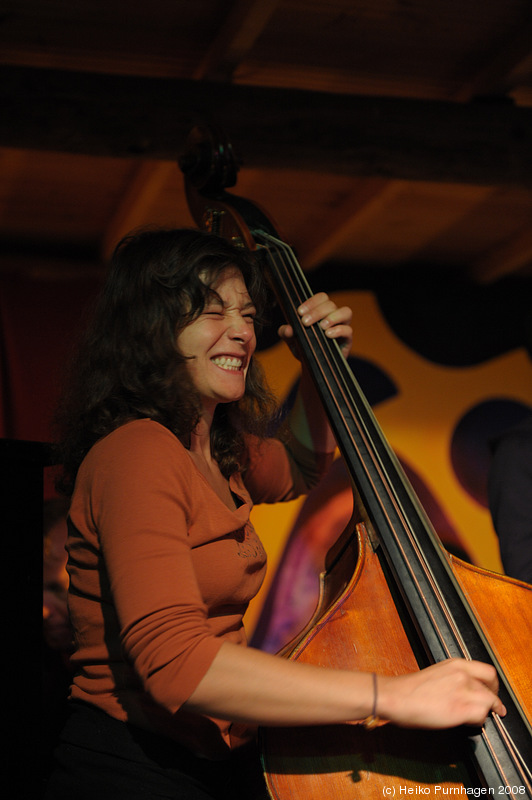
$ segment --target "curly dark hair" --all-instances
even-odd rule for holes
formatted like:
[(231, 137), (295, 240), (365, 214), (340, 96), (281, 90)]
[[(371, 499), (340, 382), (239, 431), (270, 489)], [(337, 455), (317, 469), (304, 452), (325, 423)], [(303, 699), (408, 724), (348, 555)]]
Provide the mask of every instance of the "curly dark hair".
[[(192, 229), (148, 230), (127, 235), (116, 247), (108, 277), (69, 372), (68, 382), (56, 415), (58, 461), (64, 466), (57, 488), (67, 495), (72, 492), (79, 465), (88, 451), (96, 441), (129, 420), (148, 417), (166, 427), (185, 441), (200, 420), (200, 403), (186, 368), (187, 359), (177, 351), (176, 342), (178, 333), (201, 313), (218, 275), (230, 265), (240, 270), (257, 311), (257, 319), (262, 321), (267, 299), (267, 289), (253, 254), (215, 235)], [(252, 357), (248, 370), (245, 393), (241, 401), (218, 405), (211, 430), (211, 447), (223, 474), (228, 476), (242, 467), (245, 432), (264, 436), (277, 410), (276, 400), (267, 385), (260, 364)]]

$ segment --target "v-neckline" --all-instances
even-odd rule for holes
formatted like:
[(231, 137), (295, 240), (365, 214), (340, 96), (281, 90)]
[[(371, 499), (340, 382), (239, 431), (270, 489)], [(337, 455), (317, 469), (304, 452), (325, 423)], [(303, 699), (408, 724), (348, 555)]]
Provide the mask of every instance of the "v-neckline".
[(201, 469), (191, 452), (191, 451), (186, 448), (185, 449), (195, 469), (205, 484), (224, 506), (226, 509), (232, 513), (236, 513), (241, 506), (244, 505), (244, 500), (235, 493), (232, 489), (230, 479), (227, 479), (227, 488), (231, 499), (232, 505), (228, 504), (221, 494), (219, 494), (214, 485), (209, 481), (207, 476)]

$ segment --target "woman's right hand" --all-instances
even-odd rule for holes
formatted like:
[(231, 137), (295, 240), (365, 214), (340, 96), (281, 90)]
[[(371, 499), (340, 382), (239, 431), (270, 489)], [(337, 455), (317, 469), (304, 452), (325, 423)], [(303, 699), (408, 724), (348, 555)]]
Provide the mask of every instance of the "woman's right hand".
[(482, 725), (491, 710), (503, 717), (507, 711), (498, 696), (498, 679), (495, 669), (490, 665), (481, 662), (462, 659), (450, 659), (425, 668), (418, 672), (396, 677), (378, 675), (377, 715), (403, 727), (416, 727), (433, 729), (452, 727), (463, 724), (477, 726)]

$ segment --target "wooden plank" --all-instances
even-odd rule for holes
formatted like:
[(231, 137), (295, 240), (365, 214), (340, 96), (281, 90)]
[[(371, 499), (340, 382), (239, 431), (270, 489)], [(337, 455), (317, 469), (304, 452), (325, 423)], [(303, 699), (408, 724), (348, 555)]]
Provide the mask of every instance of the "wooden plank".
[(527, 227), (520, 235), (515, 237), (504, 245), (488, 253), (484, 258), (478, 260), (471, 267), (469, 271), (473, 278), (484, 283), (491, 282), (514, 272), (523, 271), (528, 267), (527, 274), (532, 275), (532, 227)]
[(229, 80), (240, 61), (247, 56), (253, 45), (279, 4), (279, 0), (236, 0), (230, 9), (225, 21), (208, 51), (194, 74), (194, 79), (204, 79)]
[(121, 238), (132, 230), (143, 225), (146, 218), (146, 210), (159, 194), (167, 180), (176, 170), (176, 163), (144, 161), (140, 163), (138, 169), (107, 227), (102, 245), (102, 259), (107, 262), (110, 258), (116, 245)]
[(314, 169), (338, 174), (493, 185), (530, 185), (532, 181), (532, 110), (506, 102), (459, 103), (391, 98), (376, 98), (183, 80), (115, 76), (4, 66), (0, 68), (0, 145), (111, 156), (175, 160), (180, 155), (192, 124), (214, 119), (231, 139), (248, 166)]
[(315, 266), (331, 258), (345, 260), (353, 256), (360, 263), (388, 263), (392, 260), (399, 264), (420, 262), (425, 256), (430, 264), (430, 250), (433, 241), (446, 234), (452, 236), (453, 226), (481, 204), (495, 191), (492, 187), (456, 185), (440, 183), (433, 184), (398, 181), (389, 181), (380, 193), (369, 199), (368, 203), (334, 232), (313, 254), (309, 266)]
[[(230, 8), (226, 21), (219, 31), (217, 36), (194, 75), (194, 79), (222, 80), (229, 79), (237, 63), (251, 47), (278, 4), (280, 0), (237, 0)], [(146, 208), (153, 200), (170, 175), (176, 170), (175, 161), (169, 163), (151, 160), (142, 161), (130, 188), (126, 193), (107, 229), (102, 248), (102, 256), (107, 261), (118, 240), (126, 233), (139, 225), (143, 220)]]

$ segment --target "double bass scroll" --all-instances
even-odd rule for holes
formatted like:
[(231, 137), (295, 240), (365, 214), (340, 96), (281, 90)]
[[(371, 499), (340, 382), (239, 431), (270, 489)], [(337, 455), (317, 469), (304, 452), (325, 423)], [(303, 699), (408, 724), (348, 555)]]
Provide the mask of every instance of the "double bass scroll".
[[(532, 684), (529, 665), (532, 661), (532, 586), (476, 569), (454, 559), (443, 548), (336, 342), (329, 340), (319, 326), (302, 327), (296, 310), (312, 292), (291, 248), (279, 238), (271, 219), (250, 201), (225, 191), (236, 182), (237, 169), (230, 145), (211, 128), (196, 128), (192, 133), (188, 152), (181, 161), (190, 210), (198, 225), (257, 252), (265, 266), (282, 310), (293, 328), (304, 360), (317, 388), (354, 487), (356, 517), (328, 554), (317, 612), (291, 647), (288, 657), (336, 667), (400, 674), (452, 657), (481, 660), (496, 667), (507, 715), (502, 719), (491, 713), (481, 730), (454, 730), (450, 732), (405, 732), (389, 724), (370, 733), (358, 725), (334, 726), (325, 733), (324, 728), (268, 730), (262, 732), (263, 756), (269, 789), (273, 798), (382, 797), (392, 776), (405, 786), (460, 787), (466, 794), (482, 788), (488, 793), (532, 799)], [(481, 598), (492, 596), (486, 617), (479, 616), (475, 595)], [(503, 622), (488, 611), (507, 607)], [(514, 657), (519, 645), (520, 659)]]

